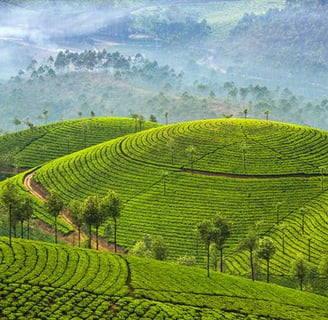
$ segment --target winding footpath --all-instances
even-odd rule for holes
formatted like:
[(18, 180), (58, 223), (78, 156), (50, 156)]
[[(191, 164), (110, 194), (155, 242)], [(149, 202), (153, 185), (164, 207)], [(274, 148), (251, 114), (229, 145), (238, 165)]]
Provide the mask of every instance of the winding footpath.
[[(35, 172), (32, 172), (25, 175), (23, 183), (26, 188), (28, 189), (31, 194), (37, 198), (42, 202), (46, 202), (46, 197), (48, 193), (46, 189), (41, 186), (43, 185), (38, 185), (38, 188), (35, 187), (36, 183), (33, 178)], [(65, 235), (58, 233), (58, 238), (62, 241), (68, 244), (73, 244), (77, 241), (78, 237), (78, 232), (74, 231), (69, 234)], [(99, 249), (109, 251), (107, 250), (114, 251), (114, 244), (109, 244), (106, 240), (99, 237)], [(77, 231), (77, 228), (67, 215), (67, 209), (65, 209), (60, 213), (60, 218), (68, 224), (72, 226)], [(39, 220), (38, 224), (41, 229), (47, 233), (51, 233), (52, 229), (47, 225), (43, 222)], [(81, 243), (87, 240), (88, 236), (85, 232), (81, 231)], [(92, 237), (92, 241), (93, 247), (95, 247), (96, 241), (96, 237)], [(117, 245), (118, 252), (123, 252), (123, 250)]]

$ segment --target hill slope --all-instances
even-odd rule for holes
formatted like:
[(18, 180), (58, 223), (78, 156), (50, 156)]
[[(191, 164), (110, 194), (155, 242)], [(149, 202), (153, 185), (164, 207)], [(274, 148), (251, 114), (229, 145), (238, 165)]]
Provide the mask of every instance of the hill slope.
[(166, 263), (126, 256), (31, 241), (14, 240), (12, 248), (8, 246), (8, 239), (0, 237), (0, 319), (105, 319), (257, 319), (324, 319), (328, 317), (327, 298), (263, 283), (253, 283), (249, 280), (221, 274), (216, 274), (207, 279), (204, 270), (179, 266), (171, 263)]
[[(232, 273), (249, 274), (247, 253), (238, 251), (239, 243), (249, 230), (257, 226), (257, 232), (261, 235), (267, 234), (274, 238), (277, 251), (272, 263), (272, 271), (277, 274), (289, 274), (290, 263), (298, 253), (308, 255), (308, 238), (311, 237), (311, 262), (317, 264), (327, 241), (327, 218), (326, 211), (328, 204), (323, 168), (328, 160), (326, 150), (327, 133), (309, 128), (266, 121), (244, 120), (205, 120), (172, 125), (153, 129), (113, 140), (66, 157), (50, 162), (35, 172), (35, 179), (47, 189), (56, 189), (68, 203), (72, 198), (82, 199), (94, 193), (105, 194), (109, 188), (119, 192), (125, 204), (119, 223), (118, 244), (129, 248), (146, 234), (162, 234), (168, 243), (171, 260), (187, 253), (196, 256), (199, 263), (203, 263), (203, 246), (195, 235), (195, 225), (204, 218), (210, 218), (220, 211), (231, 221), (233, 227), (225, 257), (226, 270)], [(282, 236), (285, 240), (283, 253)]]
[[(102, 142), (134, 132), (139, 131), (139, 126), (136, 122), (137, 120), (131, 118), (107, 117), (101, 118), (94, 118), (63, 121), (52, 124), (39, 126), (38, 127), (0, 136), (0, 153), (3, 166), (8, 166), (26, 168), (32, 168), (50, 160), (55, 159), (62, 156)], [(147, 121), (142, 124), (142, 129), (146, 129), (158, 126), (158, 124)]]

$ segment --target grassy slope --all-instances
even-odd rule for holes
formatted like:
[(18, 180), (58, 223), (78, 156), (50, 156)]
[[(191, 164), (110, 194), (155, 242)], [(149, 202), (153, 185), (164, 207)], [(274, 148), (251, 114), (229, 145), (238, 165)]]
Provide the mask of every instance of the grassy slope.
[(8, 238), (0, 238), (0, 319), (112, 319), (264, 319), (325, 319), (328, 315), (327, 298), (280, 287), (257, 282), (253, 283), (249, 280), (221, 274), (214, 274), (210, 279), (206, 277), (204, 270), (176, 265), (176, 264), (113, 254), (25, 240), (14, 240), (12, 248), (8, 246)]
[[(158, 128), (117, 139), (46, 164), (36, 172), (36, 177), (47, 189), (56, 188), (67, 202), (73, 198), (81, 199), (96, 192), (103, 194), (109, 189), (113, 189), (120, 193), (125, 203), (118, 229), (118, 243), (128, 248), (137, 240), (142, 238), (145, 234), (162, 234), (168, 242), (171, 260), (186, 253), (198, 256), (198, 263), (203, 263), (203, 246), (195, 237), (195, 226), (200, 220), (211, 217), (218, 212), (222, 212), (232, 223), (232, 235), (228, 242), (229, 248), (226, 253), (226, 267), (230, 273), (249, 273), (247, 253), (238, 251), (238, 244), (250, 228), (258, 225), (259, 234), (268, 234), (274, 238), (277, 252), (272, 262), (272, 271), (277, 274), (289, 273), (291, 260), (299, 253), (307, 254), (308, 236), (312, 238), (311, 258), (314, 263), (318, 262), (327, 241), (327, 194), (321, 190), (321, 177), (319, 167), (326, 164), (328, 159), (325, 150), (327, 136), (326, 132), (304, 127), (267, 121), (233, 120), (195, 121)], [(192, 167), (196, 170), (201, 170), (240, 175), (265, 175), (243, 180), (241, 176), (233, 177), (204, 175), (183, 171)], [(196, 148), (192, 166), (186, 150), (191, 144)], [(280, 229), (282, 222), (286, 224), (285, 235), (285, 254), (282, 253), (282, 233)], [(299, 208), (305, 206), (308, 210), (304, 219), (304, 230), (302, 234), (302, 218)], [(164, 195), (163, 171), (167, 171), (166, 188)], [(244, 168), (243, 157), (243, 146), (246, 141), (246, 159)], [(277, 205), (280, 201), (279, 214), (280, 225), (277, 224)], [(313, 174), (308, 178), (301, 174)], [(300, 173), (300, 176), (287, 176)]]
[[(135, 131), (135, 120), (131, 118), (107, 117), (95, 118), (63, 121), (52, 124), (39, 126), (34, 128), (0, 136), (0, 154), (7, 158), (9, 162), (16, 162), (19, 167), (30, 168), (37, 166), (45, 162), (99, 143), (131, 133)], [(143, 129), (148, 129), (159, 125), (148, 121), (143, 124)]]
[[(30, 129), (0, 136), (0, 154), (6, 158), (9, 165), (16, 165), (22, 168), (32, 168), (51, 160), (96, 144), (135, 132), (136, 128), (136, 124), (135, 119), (115, 117), (113, 118), (104, 117), (102, 118), (94, 118), (64, 121), (52, 124), (35, 127), (32, 131)], [(34, 215), (49, 225), (53, 225), (53, 220), (45, 210), (39, 200), (34, 199), (35, 208)], [(64, 221), (59, 221), (59, 230), (66, 234), (73, 228)], [(21, 187), (23, 193), (27, 191), (22, 185), (25, 173), (13, 177)], [(147, 121), (142, 125), (142, 129), (147, 129), (158, 126), (158, 124)]]

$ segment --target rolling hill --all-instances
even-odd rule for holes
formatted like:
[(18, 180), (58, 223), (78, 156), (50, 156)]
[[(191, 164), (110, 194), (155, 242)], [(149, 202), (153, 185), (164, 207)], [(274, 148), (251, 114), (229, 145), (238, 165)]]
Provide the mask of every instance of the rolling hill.
[[(141, 130), (137, 119), (117, 117), (97, 117), (95, 118), (90, 118), (62, 121), (47, 125), (43, 125), (20, 131), (0, 136), (0, 150), (2, 166), (16, 167), (21, 168), (32, 168), (43, 163), (105, 141)], [(141, 129), (147, 129), (158, 126), (158, 124), (148, 121), (143, 121), (141, 125)]]
[(10, 248), (7, 238), (1, 237), (0, 242), (0, 319), (159, 319), (263, 319), (285, 320), (326, 319), (328, 315), (327, 298), (270, 284), (266, 284), (232, 276), (216, 273), (207, 279), (205, 271), (197, 268), (179, 266), (173, 263), (161, 262), (129, 256), (32, 241), (15, 239)]
[(291, 262), (297, 254), (304, 254), (313, 265), (317, 265), (326, 246), (327, 238), (327, 192), (325, 166), (328, 160), (326, 150), (327, 133), (316, 129), (268, 121), (226, 119), (195, 121), (160, 127), (118, 138), (47, 163), (34, 172), (34, 179), (48, 190), (56, 189), (67, 203), (73, 198), (82, 199), (95, 193), (103, 195), (110, 189), (119, 193), (124, 203), (124, 209), (119, 220), (118, 243), (126, 249), (130, 249), (137, 240), (141, 240), (145, 234), (162, 235), (169, 246), (169, 258), (174, 259), (185, 254), (195, 255), (199, 264), (204, 264), (204, 246), (197, 238), (195, 231), (197, 223), (220, 212), (229, 219), (233, 227), (225, 252), (225, 271), (234, 274), (249, 275), (248, 253), (239, 250), (239, 243), (252, 228), (260, 235), (270, 235), (274, 240), (277, 251), (271, 264), (272, 271), (276, 276), (289, 275)]

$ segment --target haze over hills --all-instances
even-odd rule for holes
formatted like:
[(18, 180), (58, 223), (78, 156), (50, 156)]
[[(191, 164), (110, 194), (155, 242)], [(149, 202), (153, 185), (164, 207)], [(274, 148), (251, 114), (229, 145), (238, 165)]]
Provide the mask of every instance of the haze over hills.
[[(327, 89), (324, 37), (318, 34), (325, 34), (326, 7), (313, 0), (310, 5), (285, 6), (285, 1), (253, 1), (225, 1), (176, 3), (171, 1), (164, 3), (126, 1), (122, 3), (107, 1), (99, 1), (92, 5), (85, 0), (81, 3), (45, 2), (7, 2), (1, 9), (4, 26), (1, 30), (2, 62), (1, 72), (5, 72), (3, 79), (13, 77), (11, 82), (4, 81), (0, 88), (0, 107), (5, 117), (0, 125), (4, 131), (20, 129), (11, 123), (16, 118), (23, 122), (42, 123), (40, 119), (44, 110), (48, 110), (50, 121), (76, 118), (79, 111), (88, 116), (92, 110), (99, 116), (127, 116), (132, 113), (142, 113), (147, 119), (152, 112), (161, 123), (165, 123), (164, 112), (170, 112), (170, 122), (229, 116), (242, 117), (244, 109), (248, 109), (250, 116), (263, 119), (265, 110), (270, 110), (272, 119), (326, 128)], [(146, 79), (122, 73), (122, 67), (100, 72), (99, 68), (86, 68), (84, 64), (78, 68), (56, 69), (48, 64), (50, 56), (55, 60), (59, 52), (69, 50), (71, 54), (104, 51), (113, 54), (117, 52), (126, 59), (132, 59), (138, 54), (153, 67), (157, 67), (155, 77)], [(179, 81), (158, 78), (166, 68), (179, 76)], [(46, 77), (45, 66), (55, 72), (56, 77)], [(261, 34), (263, 29), (276, 31)], [(260, 88), (260, 94), (253, 88)], [(292, 47), (288, 46), (292, 38)]]

